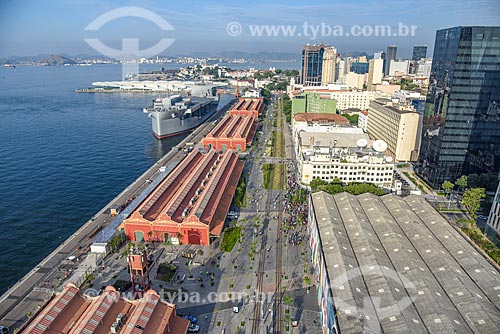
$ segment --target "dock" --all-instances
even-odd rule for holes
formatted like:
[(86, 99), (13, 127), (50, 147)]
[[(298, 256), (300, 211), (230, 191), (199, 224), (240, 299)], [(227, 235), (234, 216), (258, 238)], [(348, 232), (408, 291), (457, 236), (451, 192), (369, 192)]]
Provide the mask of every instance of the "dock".
[[(194, 130), (180, 143), (160, 159), (76, 231), (4, 293), (0, 298), (0, 323), (4, 326), (8, 326), (11, 330), (22, 327), (28, 320), (27, 314), (34, 314), (53, 297), (55, 293), (61, 290), (63, 285), (77, 270), (82, 270), (81, 265), (90, 254), (90, 245), (96, 241), (102, 242), (105, 233), (109, 238), (109, 232), (115, 229), (116, 217), (111, 214), (112, 209), (128, 204), (133, 203), (132, 199), (137, 199), (152, 186), (150, 180), (157, 182), (162, 178), (182, 160), (184, 156), (183, 147), (190, 143), (200, 143), (202, 138), (215, 126), (213, 121), (222, 117), (231, 105), (231, 103), (210, 117), (207, 121)], [(166, 171), (160, 173), (160, 167), (165, 167)]]

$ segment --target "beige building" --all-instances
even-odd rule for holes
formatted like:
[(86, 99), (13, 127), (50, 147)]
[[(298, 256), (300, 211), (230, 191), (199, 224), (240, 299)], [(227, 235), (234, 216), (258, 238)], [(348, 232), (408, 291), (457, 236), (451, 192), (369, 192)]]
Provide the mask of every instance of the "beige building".
[(383, 59), (371, 59), (369, 62), (369, 69), (367, 83), (367, 87), (368, 91), (372, 90), (373, 85), (380, 84), (381, 84), (383, 77)]
[(379, 84), (375, 85), (375, 91), (385, 94), (391, 95), (400, 90), (401, 88), (401, 86), (400, 85), (392, 84), (386, 84), (382, 83), (384, 84)]
[(343, 81), (348, 69), (347, 63), (346, 65), (346, 60), (343, 59), (339, 57), (336, 60), (336, 67), (335, 78), (335, 82), (341, 82)]
[(335, 81), (336, 59), (337, 55), (337, 51), (335, 47), (331, 46), (324, 48), (322, 68), (322, 76), (321, 81), (322, 85), (336, 82)]
[(370, 103), (368, 112), (369, 116), (367, 123), (367, 131), (371, 138), (384, 140), (387, 144), (388, 153), (397, 161), (416, 161), (420, 145), (421, 123), (422, 119), (421, 114), (413, 111), (401, 110), (394, 106), (390, 99), (376, 99)]
[(366, 82), (366, 78), (367, 78), (366, 74), (358, 74), (354, 72), (350, 72), (346, 74), (344, 82), (347, 87), (352, 88), (359, 89), (361, 90)]

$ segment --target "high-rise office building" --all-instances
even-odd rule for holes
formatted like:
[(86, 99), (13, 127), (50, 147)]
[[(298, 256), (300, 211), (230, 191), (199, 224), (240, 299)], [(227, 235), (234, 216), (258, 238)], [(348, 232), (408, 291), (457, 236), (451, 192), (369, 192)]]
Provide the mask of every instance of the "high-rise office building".
[(323, 60), (324, 53), (325, 49), (325, 45), (307, 45), (303, 47), (302, 56), (301, 83), (306, 86), (313, 85), (320, 85), (322, 80)]
[(324, 49), (322, 67), (322, 74), (321, 83), (324, 85), (329, 83), (333, 83), (336, 81), (335, 78), (336, 65), (337, 51), (335, 47), (325, 47)]
[(383, 59), (377, 58), (379, 59), (371, 59), (369, 62), (369, 67), (367, 83), (367, 88), (370, 92), (372, 89), (372, 85), (376, 84), (380, 84), (382, 82), (383, 74)]
[(445, 180), (453, 181), (460, 176), (472, 173), (495, 172), (500, 169), (500, 27), (469, 26), (438, 30), (436, 34), (429, 88), (426, 103), (423, 124), (422, 141), (419, 160), (417, 166), (417, 172), (435, 188), (439, 188)]
[(369, 63), (367, 62), (353, 62), (352, 64), (351, 62), (351, 67), (350, 72), (353, 72), (359, 74), (364, 74), (368, 73), (369, 69)]
[(413, 51), (412, 60), (417, 61), (421, 59), (426, 58), (427, 52), (427, 46), (419, 46), (415, 45), (413, 48)]
[(387, 51), (385, 55), (384, 68), (384, 73), (385, 75), (389, 75), (391, 60), (396, 60), (397, 45), (391, 45), (387, 47)]
[(380, 54), (381, 58), (383, 61), (383, 73), (385, 76), (386, 59), (385, 61), (386, 57), (386, 53), (385, 51), (381, 51)]

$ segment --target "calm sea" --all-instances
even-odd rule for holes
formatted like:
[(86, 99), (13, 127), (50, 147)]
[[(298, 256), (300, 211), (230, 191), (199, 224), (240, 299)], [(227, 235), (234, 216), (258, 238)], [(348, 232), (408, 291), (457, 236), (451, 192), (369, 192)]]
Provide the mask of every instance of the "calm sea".
[[(99, 65), (88, 67), (19, 67), (15, 69), (0, 68), (0, 262), (3, 268), (0, 277), (0, 294), (20, 278), (105, 205), (183, 138), (179, 137), (158, 141), (152, 137), (150, 119), (142, 112), (142, 108), (150, 103), (154, 96), (145, 94), (97, 94), (75, 93), (75, 89), (89, 87), (92, 81), (120, 80), (122, 68), (118, 65)], [(297, 68), (295, 63), (258, 64), (252, 67), (267, 69), (271, 66), (279, 68)], [(140, 70), (159, 69), (158, 65), (144, 67)], [(251, 66), (236, 66), (232, 68), (246, 68)]]

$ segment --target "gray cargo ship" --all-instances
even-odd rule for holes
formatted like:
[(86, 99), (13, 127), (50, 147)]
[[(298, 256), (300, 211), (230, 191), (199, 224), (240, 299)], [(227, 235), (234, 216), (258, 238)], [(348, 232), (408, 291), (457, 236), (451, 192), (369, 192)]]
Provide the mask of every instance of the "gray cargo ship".
[(154, 100), (152, 105), (144, 110), (152, 120), (152, 128), (154, 136), (159, 139), (175, 136), (188, 132), (207, 121), (211, 116), (222, 109), (227, 107), (232, 101), (234, 97), (229, 94), (223, 94), (212, 96), (199, 97), (190, 95), (177, 94), (164, 97), (159, 97)]

